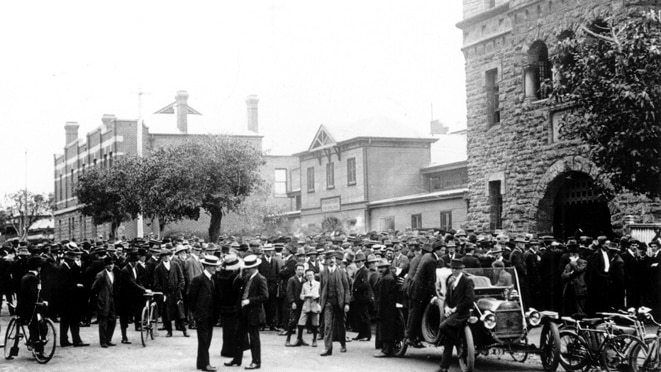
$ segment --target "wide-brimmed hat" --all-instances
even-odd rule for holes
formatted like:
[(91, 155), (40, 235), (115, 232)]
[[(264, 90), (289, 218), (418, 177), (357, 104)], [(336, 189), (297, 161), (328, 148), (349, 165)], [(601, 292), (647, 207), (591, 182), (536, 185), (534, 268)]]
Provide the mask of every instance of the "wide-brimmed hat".
[(453, 259), (452, 258), (450, 267), (453, 269), (460, 269), (465, 267), (465, 265), (463, 261), (459, 259)]
[(369, 254), (367, 257), (367, 263), (372, 263), (381, 261), (373, 254)]
[(326, 259), (331, 259), (329, 258), (335, 257), (337, 258), (336, 252), (333, 250), (327, 250), (324, 254), (324, 255)]
[(305, 256), (306, 254), (306, 253), (305, 249), (301, 247), (296, 250), (296, 254), (294, 255), (299, 256)]
[(244, 262), (243, 267), (246, 269), (258, 267), (261, 263), (261, 259), (257, 258), (257, 256), (255, 255), (249, 255), (244, 258)]
[(365, 255), (362, 251), (358, 251), (355, 256), (355, 262), (365, 261), (366, 260), (366, 256)]
[(497, 253), (501, 253), (503, 252), (502, 247), (498, 246), (497, 246), (490, 252), (493, 254)]
[(239, 259), (236, 255), (232, 254), (228, 254), (230, 255), (225, 256), (223, 263), (223, 268), (226, 270), (235, 270), (240, 268), (241, 267), (241, 263)]
[(162, 248), (159, 252), (159, 256), (163, 256), (172, 254), (171, 253), (171, 250), (167, 248)]
[(514, 241), (516, 243), (527, 243), (527, 242), (524, 237), (520, 236), (517, 236)]
[(209, 266), (217, 266), (221, 265), (219, 258), (214, 255), (205, 255), (203, 259), (199, 261), (204, 265)]
[(378, 260), (377, 267), (391, 266), (387, 259), (383, 258), (384, 259)]
[(174, 253), (177, 254), (182, 251), (186, 251), (188, 250), (186, 246), (182, 245), (177, 245), (177, 247), (175, 249)]
[(75, 249), (70, 249), (65, 252), (65, 256), (67, 257), (74, 258), (77, 256), (81, 256), (83, 252), (78, 248), (73, 248)]

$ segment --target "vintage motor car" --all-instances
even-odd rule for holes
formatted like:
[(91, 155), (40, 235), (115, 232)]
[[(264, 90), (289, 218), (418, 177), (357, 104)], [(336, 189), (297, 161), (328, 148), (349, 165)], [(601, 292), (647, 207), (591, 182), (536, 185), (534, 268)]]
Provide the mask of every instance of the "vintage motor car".
[[(558, 312), (540, 311), (526, 306), (525, 299), (521, 297), (518, 277), (515, 268), (479, 268), (464, 270), (465, 275), (474, 282), (475, 301), (471, 315), (464, 327), (461, 347), (465, 348), (464, 356), (459, 360), (462, 371), (468, 372), (473, 370), (475, 358), (479, 355), (497, 354), (501, 355), (508, 354), (516, 361), (525, 362), (529, 354), (538, 354), (541, 358), (543, 370), (554, 372), (558, 369), (560, 339), (558, 325)], [(442, 345), (442, 336), (439, 331), (439, 326), (444, 318), (444, 301), (447, 279), (451, 273), (450, 268), (437, 269), (436, 295), (426, 308), (422, 322), (422, 334), (426, 342), (438, 346)], [(541, 335), (537, 346), (529, 340), (530, 330), (541, 326)]]

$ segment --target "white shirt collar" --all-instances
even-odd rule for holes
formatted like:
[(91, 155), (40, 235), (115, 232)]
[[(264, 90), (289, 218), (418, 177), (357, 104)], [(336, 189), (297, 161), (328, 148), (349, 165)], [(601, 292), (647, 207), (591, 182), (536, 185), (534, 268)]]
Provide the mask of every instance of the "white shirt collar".
[(211, 280), (211, 275), (207, 270), (203, 270), (203, 272), (208, 279)]

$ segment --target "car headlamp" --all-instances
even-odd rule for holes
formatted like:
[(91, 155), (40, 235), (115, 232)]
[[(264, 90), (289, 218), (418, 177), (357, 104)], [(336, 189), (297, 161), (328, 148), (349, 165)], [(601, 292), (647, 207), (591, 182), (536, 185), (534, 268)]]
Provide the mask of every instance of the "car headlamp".
[(527, 319), (529, 324), (534, 327), (539, 325), (541, 323), (542, 317), (540, 313), (540, 312), (533, 308), (530, 308), (526, 314)]
[(486, 329), (490, 330), (496, 327), (496, 320), (495, 316), (492, 312), (487, 310), (483, 314), (480, 319), (483, 323)]

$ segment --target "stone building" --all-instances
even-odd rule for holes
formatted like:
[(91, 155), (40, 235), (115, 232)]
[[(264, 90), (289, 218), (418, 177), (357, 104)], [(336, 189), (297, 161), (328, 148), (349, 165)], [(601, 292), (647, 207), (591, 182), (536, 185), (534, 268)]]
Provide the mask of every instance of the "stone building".
[(600, 171), (588, 158), (584, 144), (561, 138), (558, 128), (564, 107), (548, 105), (542, 83), (547, 78), (552, 79), (553, 68), (549, 62), (558, 40), (572, 35), (573, 28), (582, 23), (589, 12), (601, 8), (620, 9), (640, 1), (554, 0), (463, 0), (463, 20), (456, 25), (463, 31), (463, 50), (465, 58), (467, 106), (468, 154), (468, 193), (470, 202), (466, 227), (480, 231), (507, 230), (511, 232), (549, 233), (561, 238), (575, 235), (579, 230), (588, 235), (612, 234), (620, 231), (625, 215), (633, 215), (637, 222), (655, 222), (661, 218), (659, 203), (628, 194), (619, 194), (612, 198), (603, 197), (600, 189), (609, 188), (609, 181), (600, 177)]

